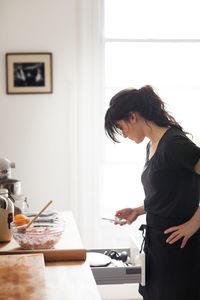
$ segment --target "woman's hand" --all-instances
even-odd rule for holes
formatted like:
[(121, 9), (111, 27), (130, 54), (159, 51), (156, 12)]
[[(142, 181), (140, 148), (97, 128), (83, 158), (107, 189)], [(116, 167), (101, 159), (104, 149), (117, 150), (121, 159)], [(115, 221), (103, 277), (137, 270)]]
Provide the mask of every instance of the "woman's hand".
[(135, 208), (125, 208), (117, 211), (115, 215), (115, 217), (123, 219), (127, 220), (126, 221), (125, 223), (119, 225), (121, 225), (130, 224), (137, 219), (138, 216), (145, 213), (144, 208), (142, 205), (141, 207)]
[(188, 240), (199, 228), (199, 224), (191, 219), (185, 223), (178, 226), (171, 227), (164, 231), (164, 235), (165, 234), (169, 233), (174, 232), (167, 238), (166, 243), (172, 244), (179, 240), (179, 239), (183, 238), (181, 245), (181, 248), (183, 248), (186, 244)]

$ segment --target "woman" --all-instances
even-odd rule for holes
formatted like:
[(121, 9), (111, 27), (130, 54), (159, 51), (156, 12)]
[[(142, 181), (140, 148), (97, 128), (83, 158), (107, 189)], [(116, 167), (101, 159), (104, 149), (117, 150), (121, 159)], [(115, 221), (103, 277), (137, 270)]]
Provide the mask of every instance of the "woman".
[(165, 109), (164, 103), (154, 91), (151, 86), (145, 86), (140, 89), (125, 89), (116, 94), (111, 100), (105, 118), (105, 130), (107, 134), (114, 142), (118, 142), (117, 135), (121, 134), (124, 138), (128, 138), (139, 144), (147, 137), (150, 141), (147, 145), (147, 150), (145, 166), (141, 177), (145, 195), (144, 205), (136, 208), (126, 208), (116, 212), (116, 216), (125, 219), (127, 224), (131, 224), (139, 216), (146, 213), (147, 228), (144, 248), (146, 255), (146, 286), (140, 286), (139, 291), (143, 296), (145, 300), (200, 300), (200, 228), (200, 210), (199, 206), (200, 194), (200, 149), (186, 135), (181, 126)]

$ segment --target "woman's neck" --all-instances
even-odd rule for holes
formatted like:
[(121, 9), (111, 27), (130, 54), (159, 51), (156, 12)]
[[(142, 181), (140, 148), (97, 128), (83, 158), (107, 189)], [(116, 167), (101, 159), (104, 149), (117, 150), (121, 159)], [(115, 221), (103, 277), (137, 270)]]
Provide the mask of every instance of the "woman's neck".
[(151, 141), (151, 145), (157, 145), (162, 137), (169, 128), (170, 127), (161, 127), (152, 122), (148, 122), (148, 124), (146, 126), (146, 135), (150, 140)]

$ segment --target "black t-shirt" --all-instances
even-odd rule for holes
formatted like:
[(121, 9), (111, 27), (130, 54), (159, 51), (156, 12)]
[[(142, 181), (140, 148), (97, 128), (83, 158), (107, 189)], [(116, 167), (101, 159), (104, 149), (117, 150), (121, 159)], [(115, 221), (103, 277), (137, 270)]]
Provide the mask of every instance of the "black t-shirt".
[(147, 146), (147, 156), (146, 161), (142, 175), (142, 183), (144, 187), (145, 195), (144, 206), (146, 211), (155, 215), (168, 218), (190, 218), (198, 208), (200, 199), (200, 176), (194, 172), (194, 167), (200, 157), (200, 149), (180, 130), (171, 126), (165, 133), (159, 141), (156, 151), (150, 160), (148, 159), (149, 155), (150, 142)]

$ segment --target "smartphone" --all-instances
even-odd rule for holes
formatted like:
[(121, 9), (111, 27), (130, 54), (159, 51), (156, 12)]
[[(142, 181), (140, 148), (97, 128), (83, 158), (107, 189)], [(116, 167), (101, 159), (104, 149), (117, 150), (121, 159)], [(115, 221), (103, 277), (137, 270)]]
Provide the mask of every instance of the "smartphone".
[(115, 223), (113, 222), (120, 224), (125, 224), (126, 222), (126, 220), (125, 219), (117, 218), (117, 217), (113, 219), (111, 218), (102, 217), (103, 220), (106, 220)]

